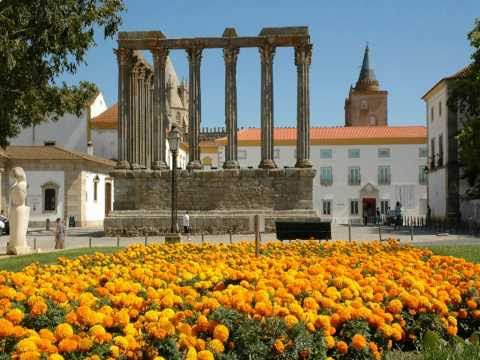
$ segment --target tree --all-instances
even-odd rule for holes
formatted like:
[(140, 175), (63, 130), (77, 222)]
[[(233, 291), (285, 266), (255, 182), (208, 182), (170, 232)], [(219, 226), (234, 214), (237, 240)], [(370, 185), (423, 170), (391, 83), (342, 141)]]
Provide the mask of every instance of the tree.
[(84, 63), (87, 50), (95, 45), (94, 30), (103, 29), (105, 38), (114, 36), (121, 23), (120, 12), (124, 10), (123, 0), (0, 0), (0, 146), (5, 147), (8, 143), (8, 138), (16, 136), (22, 128), (50, 119), (56, 120), (66, 113), (80, 115), (86, 104), (97, 92), (95, 85), (87, 82), (81, 82), (77, 85), (69, 85), (58, 80), (59, 76), (66, 73), (75, 74), (79, 66)]
[(480, 199), (480, 18), (475, 21), (474, 29), (467, 35), (471, 45), (474, 49), (472, 56), (472, 62), (459, 78), (455, 79), (452, 84), (452, 91), (449, 97), (448, 106), (459, 115), (462, 122), (462, 127), (457, 137), (459, 148), (459, 163), (462, 170), (462, 177), (467, 180), (470, 187), (466, 192), (466, 196), (471, 199)]

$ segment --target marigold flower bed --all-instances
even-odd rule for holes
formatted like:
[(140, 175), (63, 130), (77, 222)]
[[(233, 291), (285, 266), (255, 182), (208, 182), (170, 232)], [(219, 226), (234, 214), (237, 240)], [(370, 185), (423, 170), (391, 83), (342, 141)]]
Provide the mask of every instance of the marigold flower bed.
[(480, 287), (480, 266), (461, 259), (434, 255), (428, 250), (400, 246), (394, 242), (379, 244), (298, 242), (290, 244), (270, 243), (262, 246), (260, 257), (256, 258), (252, 244), (226, 245), (136, 245), (112, 255), (99, 254), (79, 257), (73, 260), (61, 259), (59, 265), (40, 266), (32, 264), (19, 273), (0, 272), (0, 359), (80, 359), (128, 358), (139, 359), (322, 359), (329, 357), (336, 359), (379, 359), (382, 352), (391, 347), (407, 350), (413, 349), (426, 331), (430, 329), (446, 339), (457, 334), (465, 338), (479, 328), (478, 291)]

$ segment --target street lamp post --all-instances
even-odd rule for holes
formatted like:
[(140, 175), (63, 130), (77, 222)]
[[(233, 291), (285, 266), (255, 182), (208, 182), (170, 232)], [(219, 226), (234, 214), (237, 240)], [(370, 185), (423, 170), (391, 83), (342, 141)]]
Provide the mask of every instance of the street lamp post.
[(180, 142), (181, 136), (180, 132), (177, 127), (173, 126), (168, 136), (168, 140), (169, 146), (172, 156), (171, 183), (171, 229), (171, 233), (165, 237), (165, 241), (168, 243), (173, 243), (180, 242), (180, 237), (177, 230), (177, 198), (176, 179), (177, 157), (178, 150)]

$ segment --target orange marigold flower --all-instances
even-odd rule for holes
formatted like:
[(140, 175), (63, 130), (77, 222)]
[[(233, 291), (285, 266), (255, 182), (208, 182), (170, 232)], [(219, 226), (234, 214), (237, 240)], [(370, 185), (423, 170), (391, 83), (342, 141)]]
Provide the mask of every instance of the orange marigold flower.
[(360, 334), (355, 334), (352, 339), (352, 347), (357, 350), (360, 351), (364, 349), (367, 345), (367, 342), (364, 336)]
[(286, 315), (284, 318), (284, 320), (288, 328), (290, 328), (294, 326), (298, 323), (298, 318), (293, 315)]
[(403, 305), (401, 301), (397, 299), (393, 299), (395, 300), (391, 300), (387, 306), (387, 311), (388, 311), (393, 314), (397, 314), (401, 313), (402, 309), (403, 309)]
[(0, 338), (10, 336), (14, 334), (14, 326), (11, 321), (4, 319), (0, 319)]
[(348, 352), (348, 347), (347, 343), (343, 341), (340, 341), (336, 343), (336, 350), (342, 354), (344, 354)]
[(17, 308), (15, 308), (10, 310), (6, 313), (5, 318), (15, 324), (19, 324), (23, 319), (24, 316), (23, 312), (19, 309)]
[(75, 340), (71, 338), (63, 338), (58, 345), (59, 351), (62, 352), (68, 352), (68, 353), (76, 351), (78, 348), (78, 342)]
[(198, 352), (197, 356), (197, 360), (214, 360), (214, 355), (208, 350), (204, 350), (199, 352)]

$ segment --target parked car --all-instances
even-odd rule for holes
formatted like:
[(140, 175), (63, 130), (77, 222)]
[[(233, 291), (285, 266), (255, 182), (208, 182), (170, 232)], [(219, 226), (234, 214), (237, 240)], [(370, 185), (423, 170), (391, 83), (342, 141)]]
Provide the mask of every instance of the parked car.
[(0, 215), (0, 235), (4, 234), (9, 235), (10, 230), (9, 227), (9, 223), (8, 218), (2, 215)]

